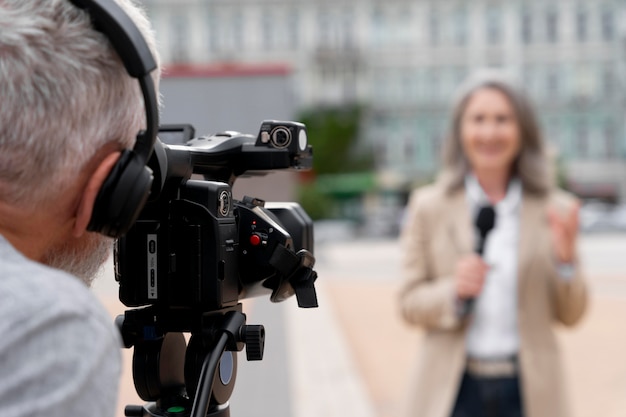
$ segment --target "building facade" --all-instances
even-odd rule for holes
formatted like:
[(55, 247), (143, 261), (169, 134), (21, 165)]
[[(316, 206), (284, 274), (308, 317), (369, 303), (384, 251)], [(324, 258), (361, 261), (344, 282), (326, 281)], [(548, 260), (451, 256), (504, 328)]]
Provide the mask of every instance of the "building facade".
[(478, 0), (470, 2), (458, 0), (204, 0), (142, 0), (156, 28), (165, 64), (183, 63), (202, 64), (209, 62), (284, 63), (291, 65), (296, 106), (305, 107), (327, 103), (361, 102), (368, 106), (368, 115), (364, 122), (361, 146), (374, 149), (383, 186), (403, 188), (432, 178), (438, 167), (440, 147), (445, 134), (450, 102), (459, 83), (476, 68), (490, 67), (501, 68), (519, 79), (537, 106), (546, 137), (557, 151), (569, 186), (583, 196), (626, 200), (626, 0), (557, 0), (548, 2), (537, 0)]

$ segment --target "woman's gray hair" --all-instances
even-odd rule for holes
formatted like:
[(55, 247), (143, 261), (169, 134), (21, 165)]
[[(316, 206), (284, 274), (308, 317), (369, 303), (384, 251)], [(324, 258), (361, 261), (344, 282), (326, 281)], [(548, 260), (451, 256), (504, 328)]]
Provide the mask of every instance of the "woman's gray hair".
[[(51, 197), (64, 191), (84, 167), (106, 143), (115, 143), (120, 148), (129, 148), (133, 146), (137, 132), (146, 126), (144, 104), (138, 81), (128, 75), (122, 63), (105, 36), (92, 28), (90, 16), (66, 0), (3, 0), (0, 7), (0, 200), (21, 206), (38, 206), (50, 201)], [(129, 0), (116, 0), (140, 29), (158, 62), (153, 33), (145, 14)], [(159, 70), (155, 70), (152, 75), (158, 88)]]
[(451, 122), (448, 129), (448, 135), (443, 146), (443, 170), (440, 178), (445, 184), (449, 191), (462, 187), (465, 176), (470, 170), (470, 164), (463, 150), (461, 142), (461, 121), (467, 105), (474, 93), (482, 89), (495, 89), (507, 97), (513, 108), (519, 128), (521, 140), (521, 147), (520, 152), (514, 163), (512, 174), (520, 178), (525, 190), (535, 194), (543, 195), (552, 187), (553, 183), (551, 167), (537, 118), (529, 100), (519, 87), (503, 73), (493, 70), (481, 70), (470, 76), (459, 88), (452, 110)]

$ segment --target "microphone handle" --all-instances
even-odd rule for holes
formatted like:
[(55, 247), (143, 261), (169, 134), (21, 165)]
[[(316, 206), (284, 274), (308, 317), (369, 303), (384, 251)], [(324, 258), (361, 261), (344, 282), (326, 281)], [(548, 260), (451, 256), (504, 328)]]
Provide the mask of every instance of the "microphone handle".
[[(467, 299), (463, 299), (461, 304), (460, 311), (461, 317), (465, 317), (469, 315), (472, 311), (475, 303), (475, 299), (476, 298), (472, 297)], [(486, 235), (484, 236), (481, 235), (476, 247), (475, 251), (478, 255), (482, 257), (484, 250), (484, 246), (486, 239)]]
[(483, 255), (485, 242), (486, 240), (486, 235), (484, 236), (481, 235), (476, 247), (475, 251), (481, 258)]
[(475, 302), (475, 298), (471, 297), (473, 298), (463, 299), (462, 302), (460, 312), (461, 317), (466, 317), (470, 315), (473, 309)]

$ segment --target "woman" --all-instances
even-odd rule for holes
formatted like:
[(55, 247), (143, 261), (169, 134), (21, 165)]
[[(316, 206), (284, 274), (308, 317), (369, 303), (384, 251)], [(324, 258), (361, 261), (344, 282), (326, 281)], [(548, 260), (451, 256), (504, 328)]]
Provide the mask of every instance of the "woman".
[[(445, 150), (443, 170), (437, 182), (414, 192), (410, 200), (403, 235), (405, 281), (400, 294), (401, 313), (407, 322), (425, 329), (425, 335), (411, 392), (407, 415), (418, 417), (475, 417), (490, 416), (561, 417), (569, 415), (564, 395), (563, 378), (553, 327), (555, 321), (571, 326), (580, 320), (586, 306), (587, 294), (576, 255), (576, 240), (578, 225), (578, 205), (575, 199), (552, 186), (545, 149), (533, 111), (524, 95), (503, 78), (492, 73), (483, 74), (470, 79), (463, 87), (453, 111), (450, 133)], [(481, 208), (491, 206), (495, 213), (495, 225), (487, 235), (482, 257), (475, 253), (479, 238), (474, 223)]]

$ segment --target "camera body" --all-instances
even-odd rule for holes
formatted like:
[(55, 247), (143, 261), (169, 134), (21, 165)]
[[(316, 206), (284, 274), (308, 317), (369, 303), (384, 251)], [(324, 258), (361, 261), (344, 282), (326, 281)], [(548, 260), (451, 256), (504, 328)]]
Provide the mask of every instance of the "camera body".
[[(128, 307), (150, 306), (168, 320), (159, 320), (165, 331), (192, 331), (191, 324), (174, 318), (181, 315), (194, 316), (235, 306), (241, 298), (271, 293), (271, 300), (277, 302), (312, 287), (313, 224), (311, 220), (297, 203), (273, 203), (266, 205), (262, 200), (247, 197), (240, 201), (233, 200), (232, 186), (236, 178), (242, 175), (260, 175), (265, 171), (277, 169), (303, 169), (311, 166), (312, 151), (307, 142), (305, 126), (299, 122), (263, 121), (259, 134), (255, 137), (234, 132), (226, 132), (207, 137), (191, 138), (173, 138), (173, 131), (186, 136), (194, 135), (188, 127), (164, 126), (163, 130), (173, 143), (186, 143), (182, 145), (164, 144), (158, 140), (149, 165), (154, 172), (155, 182), (150, 199), (129, 232), (117, 241), (115, 249), (116, 278), (120, 286), (119, 298)], [(192, 178), (192, 174), (201, 174), (205, 179)]]

